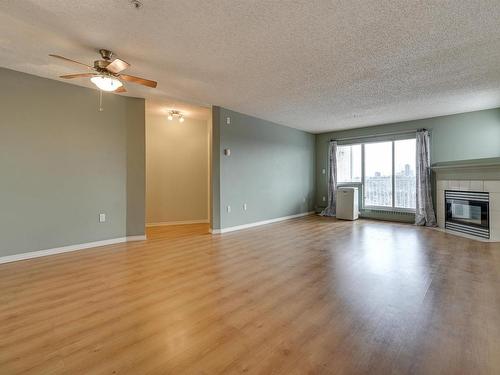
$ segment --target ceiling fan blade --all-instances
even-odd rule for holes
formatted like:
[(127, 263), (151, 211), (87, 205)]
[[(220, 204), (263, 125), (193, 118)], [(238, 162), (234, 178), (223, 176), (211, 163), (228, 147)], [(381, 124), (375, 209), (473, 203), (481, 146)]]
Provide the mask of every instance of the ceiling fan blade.
[(81, 78), (92, 77), (97, 74), (93, 73), (81, 73), (79, 74), (75, 74), (63, 75), (59, 77), (61, 78), (68, 79), (77, 78)]
[(120, 59), (114, 59), (110, 64), (106, 66), (106, 69), (112, 73), (116, 74), (130, 67), (130, 64)]
[(127, 92), (126, 88), (123, 86), (122, 86), (117, 89), (113, 91), (116, 93), (123, 93)]
[(122, 74), (119, 77), (124, 80), (127, 81), (134, 83), (139, 84), (153, 88), (157, 88), (157, 82), (134, 76)]
[(92, 66), (86, 64), (73, 60), (66, 58), (62, 56), (51, 54), (49, 54), (49, 56), (60, 59), (70, 62), (85, 66), (86, 67), (90, 69), (92, 69)]

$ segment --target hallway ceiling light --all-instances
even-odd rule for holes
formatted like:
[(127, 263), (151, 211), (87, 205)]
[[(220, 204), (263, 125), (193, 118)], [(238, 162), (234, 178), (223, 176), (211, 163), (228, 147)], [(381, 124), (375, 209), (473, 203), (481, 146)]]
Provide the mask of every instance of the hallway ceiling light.
[(184, 115), (180, 112), (176, 110), (170, 110), (168, 113), (168, 120), (173, 120), (174, 117), (178, 119), (179, 121), (180, 122), (184, 122)]

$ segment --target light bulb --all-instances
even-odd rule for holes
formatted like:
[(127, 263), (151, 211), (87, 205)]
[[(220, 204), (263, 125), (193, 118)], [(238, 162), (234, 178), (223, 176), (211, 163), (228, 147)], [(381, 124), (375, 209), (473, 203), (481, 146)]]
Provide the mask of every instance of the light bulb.
[(118, 79), (110, 77), (104, 76), (95, 76), (90, 79), (92, 83), (93, 83), (100, 89), (109, 92), (114, 91), (123, 85)]
[(168, 120), (173, 120), (173, 117), (170, 113), (168, 116)]
[(179, 122), (184, 122), (184, 117), (180, 117), (179, 120)]

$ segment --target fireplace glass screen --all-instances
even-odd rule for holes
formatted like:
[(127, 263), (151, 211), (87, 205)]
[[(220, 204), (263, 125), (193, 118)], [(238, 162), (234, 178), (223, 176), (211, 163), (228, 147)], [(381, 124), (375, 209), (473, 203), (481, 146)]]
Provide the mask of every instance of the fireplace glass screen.
[(445, 190), (446, 228), (485, 238), (489, 238), (489, 194), (482, 192), (448, 191)]

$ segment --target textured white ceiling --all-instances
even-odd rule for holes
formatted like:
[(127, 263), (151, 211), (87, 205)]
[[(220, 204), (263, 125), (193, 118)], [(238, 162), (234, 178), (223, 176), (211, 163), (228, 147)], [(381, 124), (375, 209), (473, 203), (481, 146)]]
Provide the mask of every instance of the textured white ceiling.
[[(157, 90), (128, 85), (131, 95), (154, 99), (174, 98), (195, 104), (222, 106), (279, 123), (314, 132), (342, 129), (475, 110), (500, 106), (500, 0), (451, 1), (355, 0), (345, 1), (239, 0), (193, 0), (173, 1), (143, 0), (143, 7), (137, 12), (127, 0), (93, 0), (79, 1), (57, 0), (1, 0), (0, 5), (0, 66), (51, 78), (63, 74), (81, 71), (77, 67), (49, 58), (47, 54), (54, 53), (90, 63), (97, 57), (95, 49), (110, 48), (133, 66), (128, 73), (158, 80)], [(82, 79), (73, 83), (87, 85)]]

